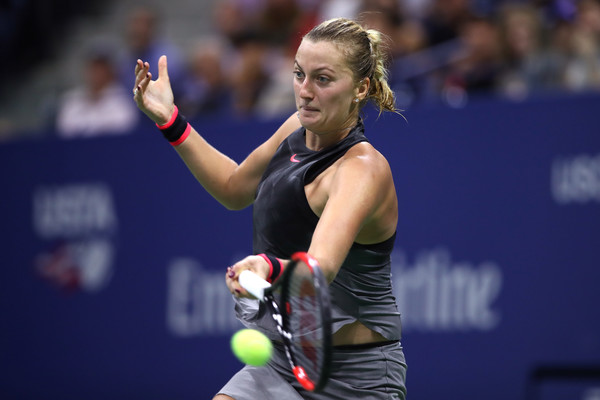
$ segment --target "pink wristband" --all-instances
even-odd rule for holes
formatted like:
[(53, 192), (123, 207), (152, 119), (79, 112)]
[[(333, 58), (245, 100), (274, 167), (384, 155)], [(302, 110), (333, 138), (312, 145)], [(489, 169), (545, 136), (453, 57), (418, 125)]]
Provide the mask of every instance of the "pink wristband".
[(157, 127), (162, 130), (169, 128), (175, 121), (178, 115), (179, 111), (177, 106), (175, 104), (174, 106), (174, 111), (170, 118), (168, 122), (163, 125), (156, 124)]
[(283, 271), (283, 265), (280, 259), (273, 257), (267, 255), (263, 253), (257, 255), (261, 256), (268, 264), (270, 268), (267, 278), (268, 283), (272, 283), (276, 280)]
[(162, 125), (156, 124), (162, 133), (164, 137), (168, 140), (171, 145), (177, 146), (184, 142), (189, 136), (191, 131), (191, 125), (187, 121), (183, 115), (179, 113), (178, 107), (174, 104), (174, 111), (168, 122)]
[(177, 146), (185, 141), (189, 135), (191, 131), (191, 126), (188, 122), (187, 124), (184, 133), (182, 134), (180, 138), (175, 141), (169, 143), (173, 146)]

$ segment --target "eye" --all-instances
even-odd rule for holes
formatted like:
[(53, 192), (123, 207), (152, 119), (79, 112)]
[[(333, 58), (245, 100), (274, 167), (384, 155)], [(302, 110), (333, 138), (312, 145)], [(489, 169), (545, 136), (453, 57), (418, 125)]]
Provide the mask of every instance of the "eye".
[(295, 78), (299, 80), (300, 80), (304, 79), (304, 73), (299, 70), (294, 70), (293, 73)]
[(318, 82), (321, 83), (328, 83), (332, 80), (329, 77), (325, 76), (318, 76), (317, 79)]

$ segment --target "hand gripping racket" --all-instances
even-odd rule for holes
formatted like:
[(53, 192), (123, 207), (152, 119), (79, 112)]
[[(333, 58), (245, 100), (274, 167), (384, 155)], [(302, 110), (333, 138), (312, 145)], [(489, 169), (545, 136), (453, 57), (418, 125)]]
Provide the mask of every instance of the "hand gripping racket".
[[(329, 377), (331, 360), (331, 315), (328, 285), (316, 259), (304, 252), (293, 253), (291, 260), (280, 277), (272, 285), (252, 272), (245, 270), (240, 273), (239, 282), (244, 289), (266, 304), (275, 322), (283, 343), (291, 368), (299, 383), (308, 391), (318, 391), (324, 387)], [(278, 302), (275, 297), (274, 293), (280, 293)]]

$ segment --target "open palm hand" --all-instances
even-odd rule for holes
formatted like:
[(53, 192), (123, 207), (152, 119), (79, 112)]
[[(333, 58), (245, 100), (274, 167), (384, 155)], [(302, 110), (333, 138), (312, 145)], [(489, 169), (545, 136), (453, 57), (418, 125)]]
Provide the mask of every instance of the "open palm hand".
[(135, 69), (135, 74), (134, 99), (139, 109), (157, 124), (162, 125), (167, 123), (174, 111), (174, 98), (168, 75), (167, 66), (167, 58), (163, 54), (158, 61), (158, 78), (153, 81), (152, 75), (149, 71), (149, 63), (138, 59)]

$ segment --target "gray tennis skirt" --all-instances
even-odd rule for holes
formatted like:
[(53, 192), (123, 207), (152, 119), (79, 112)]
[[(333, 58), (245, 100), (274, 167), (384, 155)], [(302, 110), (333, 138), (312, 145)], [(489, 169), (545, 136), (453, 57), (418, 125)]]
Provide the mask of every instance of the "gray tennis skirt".
[(326, 386), (320, 393), (308, 392), (299, 385), (290, 369), (289, 363), (281, 346), (275, 344), (273, 356), (269, 363), (263, 367), (246, 366), (233, 376), (229, 381), (218, 393), (227, 395), (237, 400), (271, 399), (276, 400), (297, 400), (308, 399), (313, 400), (338, 399), (385, 400), (406, 398), (406, 363), (402, 348), (399, 342), (367, 347), (335, 347), (333, 352), (331, 376)]

